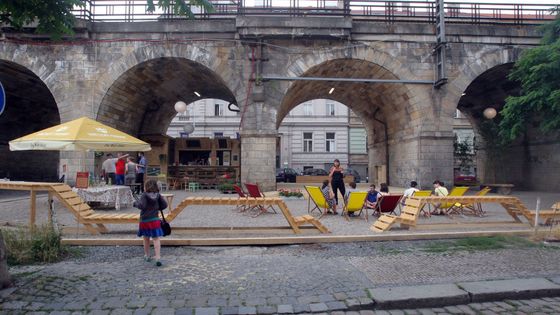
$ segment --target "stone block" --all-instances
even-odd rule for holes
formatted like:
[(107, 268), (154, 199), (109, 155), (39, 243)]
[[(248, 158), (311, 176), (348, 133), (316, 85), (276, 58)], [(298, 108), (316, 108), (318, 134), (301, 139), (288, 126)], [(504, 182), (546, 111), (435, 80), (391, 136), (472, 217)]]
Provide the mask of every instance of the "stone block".
[(458, 284), (462, 289), (468, 292), (471, 297), (472, 302), (492, 301), (508, 299), (528, 299), (537, 297), (556, 296), (560, 293), (560, 285), (543, 278), (532, 278), (530, 279), (496, 280), (492, 281), (463, 282)]
[(375, 302), (376, 308), (381, 309), (395, 309), (444, 306), (446, 305), (465, 304), (469, 302), (469, 296), (467, 292), (452, 284), (438, 284), (436, 285), (408, 286), (401, 287), (383, 288), (368, 289), (368, 292)]

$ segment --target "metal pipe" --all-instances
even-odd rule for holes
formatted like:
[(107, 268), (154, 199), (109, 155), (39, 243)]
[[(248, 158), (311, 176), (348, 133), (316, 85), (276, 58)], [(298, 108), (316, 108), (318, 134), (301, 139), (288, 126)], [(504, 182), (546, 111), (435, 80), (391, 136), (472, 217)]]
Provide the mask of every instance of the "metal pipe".
[(431, 80), (395, 80), (379, 79), (357, 78), (347, 78), (325, 77), (294, 77), (272, 76), (263, 76), (261, 80), (266, 81), (276, 80), (285, 81), (321, 81), (340, 82), (363, 83), (390, 83), (413, 84), (428, 84), (433, 85), (435, 82)]

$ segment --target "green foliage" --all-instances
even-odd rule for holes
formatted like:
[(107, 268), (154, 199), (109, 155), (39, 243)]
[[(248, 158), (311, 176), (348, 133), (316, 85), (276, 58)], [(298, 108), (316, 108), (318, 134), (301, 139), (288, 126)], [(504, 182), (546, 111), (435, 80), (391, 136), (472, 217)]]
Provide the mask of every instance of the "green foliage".
[(509, 248), (520, 248), (533, 247), (536, 245), (527, 239), (518, 237), (496, 236), (491, 236), (489, 237), (474, 237), (461, 239), (450, 241), (441, 241), (432, 243), (420, 250), (428, 252), (435, 252), (439, 253), (443, 252), (464, 250), (469, 251), (491, 250)]
[(540, 128), (544, 133), (560, 129), (560, 14), (557, 8), (556, 20), (541, 27), (543, 34), (540, 46), (523, 53), (521, 57), (516, 63), (508, 79), (521, 82), (522, 90), (520, 96), (509, 96), (504, 107), (500, 113), (502, 117), (499, 134), (505, 140), (512, 141), (525, 131), (528, 124), (536, 120), (540, 121)]
[(2, 0), (0, 3), (0, 21), (9, 25), (17, 29), (22, 29), (24, 25), (37, 21), (36, 33), (52, 35), (54, 39), (58, 39), (65, 34), (73, 34), (73, 27), (75, 19), (71, 12), (74, 7), (84, 6), (85, 0)]
[(301, 198), (303, 197), (303, 193), (298, 189), (279, 189), (278, 192), (279, 196), (288, 197), (294, 197)]
[[(191, 9), (191, 6), (199, 6), (204, 8), (205, 12), (209, 13), (214, 11), (212, 4), (207, 0), (158, 0), (157, 3), (158, 7), (168, 9), (176, 15), (185, 16), (192, 19), (194, 15)], [(148, 0), (148, 11), (151, 12), (155, 11), (155, 7), (154, 0)]]
[(465, 140), (461, 142), (458, 141), (457, 137), (455, 137), (454, 142), (454, 157), (460, 161), (459, 167), (464, 171), (470, 170), (474, 163), (475, 148), (474, 148), (473, 144), (469, 143), (469, 141)]
[(24, 228), (19, 228), (15, 230), (2, 230), (8, 254), (8, 265), (19, 265), (46, 262), (55, 262), (59, 260), (68, 253), (68, 249), (61, 244), (61, 234), (51, 226), (44, 225), (31, 230)]

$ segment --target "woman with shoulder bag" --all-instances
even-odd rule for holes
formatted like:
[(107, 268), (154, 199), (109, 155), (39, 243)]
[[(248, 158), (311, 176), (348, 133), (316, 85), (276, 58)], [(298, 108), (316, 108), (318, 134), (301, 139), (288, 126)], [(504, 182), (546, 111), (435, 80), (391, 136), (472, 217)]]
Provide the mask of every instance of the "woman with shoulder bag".
[(147, 263), (152, 261), (150, 254), (150, 237), (153, 241), (155, 254), (154, 258), (156, 266), (162, 266), (160, 253), (161, 249), (160, 237), (165, 235), (162, 229), (162, 223), (158, 213), (168, 206), (164, 197), (159, 193), (159, 189), (156, 181), (151, 179), (146, 182), (145, 187), (145, 191), (141, 196), (138, 201), (134, 203), (134, 207), (141, 209), (139, 227), (137, 235), (139, 237), (143, 237), (144, 259)]

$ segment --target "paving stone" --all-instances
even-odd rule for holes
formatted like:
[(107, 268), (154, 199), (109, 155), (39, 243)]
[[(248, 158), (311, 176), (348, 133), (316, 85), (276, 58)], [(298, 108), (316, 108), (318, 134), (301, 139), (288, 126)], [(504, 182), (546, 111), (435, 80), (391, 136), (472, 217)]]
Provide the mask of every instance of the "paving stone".
[(329, 310), (328, 306), (324, 303), (313, 303), (309, 305), (311, 312), (315, 313), (318, 312), (324, 312)]
[(175, 309), (173, 308), (161, 308), (157, 307), (153, 309), (151, 315), (174, 315), (175, 313)]
[(219, 309), (215, 307), (197, 307), (199, 308), (195, 308), (195, 315), (219, 315)]
[(336, 300), (342, 301), (347, 299), (348, 297), (346, 293), (334, 293), (334, 296)]
[(277, 309), (275, 306), (265, 305), (259, 305), (261, 306), (257, 306), (257, 314), (275, 314)]
[(389, 313), (392, 315), (405, 315), (405, 314), (404, 310), (389, 310)]
[(406, 315), (416, 315), (420, 314), (417, 310), (411, 309), (405, 309), (403, 310)]
[(282, 314), (289, 313), (289, 314), (294, 313), (294, 310), (293, 305), (285, 304), (279, 304), (281, 305), (277, 305), (277, 307), (278, 313)]
[(322, 294), (324, 295), (319, 295), (319, 301), (322, 302), (327, 302), (334, 301), (336, 300), (334, 296), (330, 294)]
[(448, 285), (430, 285), (412, 286), (385, 288), (368, 289), (370, 295), (374, 300), (377, 309), (392, 309), (418, 307), (431, 307), (435, 306), (463, 304), (469, 302), (469, 294), (452, 284)]
[(457, 305), (456, 307), (462, 312), (461, 314), (471, 315), (475, 315), (477, 313), (474, 310), (467, 305)]
[(132, 315), (134, 311), (134, 310), (123, 308), (116, 308), (118, 309), (113, 309), (110, 314), (113, 315)]
[[(192, 308), (186, 308), (182, 307), (184, 308), (179, 308), (175, 309), (175, 315), (192, 315), (194, 311), (194, 309)], [(225, 313), (221, 312), (223, 313), (221, 314), (227, 314)]]
[(239, 314), (248, 315), (258, 314), (257, 313), (257, 308), (252, 306), (240, 306), (238, 309)]
[(347, 308), (346, 304), (340, 301), (333, 301), (329, 302), (325, 302), (327, 306), (330, 311), (343, 310), (347, 309)]
[(142, 308), (134, 310), (134, 311), (133, 315), (149, 315), (151, 313), (152, 309), (151, 307), (147, 308)]
[(237, 314), (239, 313), (238, 308), (239, 307), (226, 306), (228, 307), (224, 307), (220, 310), (222, 311), (222, 315), (232, 315)]
[(376, 310), (375, 313), (377, 315), (391, 315), (389, 311), (383, 310)]
[(424, 308), (422, 309), (418, 309), (419, 313), (423, 315), (434, 315), (437, 313), (435, 312), (431, 309)]
[(361, 315), (375, 315), (375, 312), (371, 310), (362, 310), (358, 313)]
[(555, 295), (560, 294), (560, 285), (554, 283), (544, 278), (532, 278), (530, 279), (522, 279), (500, 280), (487, 281), (467, 282), (458, 283), (458, 285), (470, 294), (473, 302), (490, 301), (497, 301), (507, 299), (530, 298), (535, 297)]
[(310, 312), (310, 309), (309, 304), (294, 304), (293, 307), (293, 311), (296, 313)]

